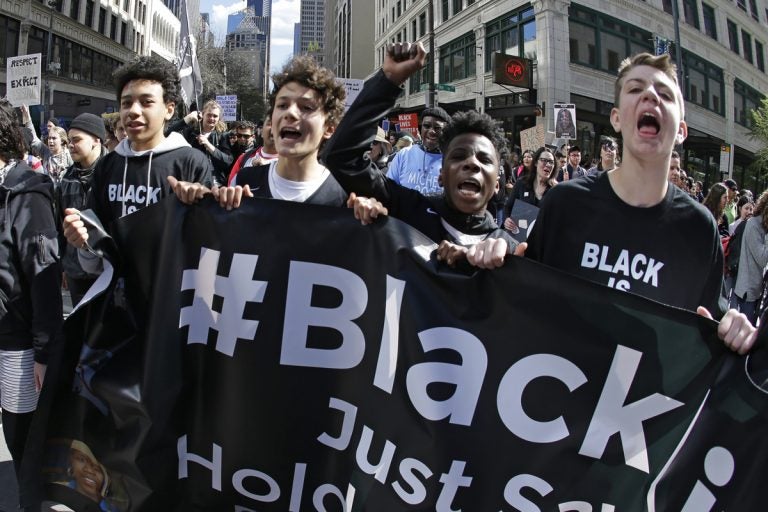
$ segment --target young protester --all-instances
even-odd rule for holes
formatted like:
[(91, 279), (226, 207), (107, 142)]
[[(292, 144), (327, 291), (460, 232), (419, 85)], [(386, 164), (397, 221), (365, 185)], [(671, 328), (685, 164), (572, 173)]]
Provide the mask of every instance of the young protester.
[(203, 185), (168, 179), (178, 198), (186, 203), (191, 203), (212, 192), (222, 206), (228, 209), (239, 207), (242, 197), (260, 197), (334, 206), (344, 206), (347, 202), (347, 195), (328, 170), (318, 159), (318, 153), (323, 144), (331, 137), (344, 112), (345, 90), (330, 70), (321, 66), (311, 57), (299, 56), (288, 62), (281, 72), (273, 76), (274, 91), (270, 98), (273, 113), (270, 128), (274, 138), (278, 158), (264, 165), (243, 168), (236, 174), (236, 186), (209, 189)]
[(741, 244), (734, 290), (739, 309), (753, 322), (757, 321), (757, 316), (760, 299), (763, 295), (764, 273), (768, 260), (768, 191), (764, 191), (759, 197), (754, 209), (754, 216), (744, 221), (743, 236)]
[(62, 303), (60, 291), (61, 269), (58, 256), (57, 232), (53, 214), (53, 186), (49, 176), (32, 171), (21, 159), (24, 151), (23, 139), (13, 109), (6, 99), (0, 101), (0, 407), (2, 411), (2, 428), (17, 474), (23, 458), (28, 434), (46, 371), (49, 354), (59, 338), (62, 321)]
[[(96, 165), (107, 152), (104, 143), (108, 136), (102, 119), (94, 114), (84, 113), (76, 117), (71, 123), (69, 133), (69, 147), (74, 163), (66, 170), (56, 191), (56, 215), (57, 225), (61, 226), (64, 218), (64, 211), (69, 208), (80, 209), (84, 207), (87, 195), (90, 190)], [(76, 305), (97, 278), (84, 271), (80, 263), (77, 250), (67, 244), (62, 234), (60, 245), (61, 260), (66, 280), (65, 284), (70, 293), (72, 304)]]
[(37, 136), (30, 116), (28, 107), (25, 104), (20, 107), (22, 114), (22, 119), (24, 126), (24, 136), (32, 151), (39, 156), (43, 163), (44, 172), (50, 175), (56, 187), (64, 171), (72, 165), (73, 161), (67, 147), (68, 143), (67, 135), (65, 130), (57, 125), (50, 125), (50, 120), (45, 144)]
[[(684, 101), (676, 79), (676, 70), (668, 55), (656, 56), (643, 53), (622, 61), (616, 83), (614, 105), (609, 118), (613, 128), (622, 135), (623, 147), (620, 167), (597, 176), (590, 176), (558, 185), (542, 201), (536, 224), (528, 237), (527, 257), (590, 280), (644, 296), (669, 305), (696, 311), (703, 316), (720, 315), (725, 308), (725, 298), (721, 296), (724, 268), (722, 247), (713, 216), (682, 190), (667, 181), (671, 153), (675, 144), (682, 143), (688, 133), (684, 118)], [(744, 353), (752, 347), (757, 332), (744, 315), (731, 308), (721, 317), (717, 334), (733, 350)], [(502, 252), (505, 248), (487, 245), (478, 249)], [(579, 222), (573, 223), (573, 211), (579, 211)], [(471, 249), (467, 258), (474, 257)]]
[[(86, 203), (93, 211), (108, 232), (113, 221), (159, 201), (173, 192), (167, 182), (167, 176), (210, 185), (212, 169), (210, 162), (201, 152), (193, 149), (180, 134), (173, 132), (166, 137), (164, 133), (164, 125), (173, 115), (180, 91), (178, 71), (172, 64), (158, 57), (140, 57), (115, 71), (116, 94), (120, 105), (121, 120), (128, 136), (117, 147), (115, 151), (108, 154), (99, 162), (93, 176), (91, 192)], [(68, 242), (76, 248), (87, 249), (88, 232), (77, 209), (65, 209), (64, 234)], [(90, 273), (99, 273), (99, 258), (87, 250), (80, 250), (79, 257), (84, 269)]]
[(506, 143), (503, 133), (491, 118), (473, 111), (455, 114), (442, 129), (440, 140), (442, 166), (437, 180), (443, 191), (440, 196), (429, 196), (399, 184), (379, 171), (365, 153), (376, 135), (378, 120), (384, 118), (393, 106), (406, 79), (424, 66), (426, 54), (421, 44), (399, 43), (387, 47), (383, 68), (367, 81), (355, 102), (350, 108), (323, 152), (322, 159), (347, 192), (374, 198), (381, 202), (391, 216), (401, 219), (440, 244), (437, 257), (451, 265), (463, 258), (468, 246), (490, 237), (504, 237), (514, 246), (514, 241), (496, 224), (492, 215), (486, 211), (488, 203), (499, 190), (499, 150), (505, 147)]

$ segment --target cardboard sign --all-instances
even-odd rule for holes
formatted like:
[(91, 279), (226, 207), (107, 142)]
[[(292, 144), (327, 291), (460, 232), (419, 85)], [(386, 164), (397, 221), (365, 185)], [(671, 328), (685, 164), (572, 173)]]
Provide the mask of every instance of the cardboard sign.
[(42, 83), (41, 66), (42, 57), (41, 53), (37, 53), (7, 58), (7, 97), (12, 106), (17, 107), (23, 104), (28, 106), (41, 104), (41, 87)]

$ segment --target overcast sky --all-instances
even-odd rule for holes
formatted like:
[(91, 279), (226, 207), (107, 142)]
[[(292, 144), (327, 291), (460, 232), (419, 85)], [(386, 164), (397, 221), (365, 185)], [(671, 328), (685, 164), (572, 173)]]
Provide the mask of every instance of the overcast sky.
[[(270, 64), (271, 72), (279, 70), (288, 58), (293, 54), (293, 36), (294, 24), (299, 21), (300, 11), (300, 0), (272, 0), (271, 36), (271, 54)], [(228, 15), (244, 9), (246, 4), (245, 0), (239, 1), (213, 0), (200, 0), (200, 13), (209, 12), (213, 32), (215, 36), (217, 44), (222, 44), (226, 33)]]

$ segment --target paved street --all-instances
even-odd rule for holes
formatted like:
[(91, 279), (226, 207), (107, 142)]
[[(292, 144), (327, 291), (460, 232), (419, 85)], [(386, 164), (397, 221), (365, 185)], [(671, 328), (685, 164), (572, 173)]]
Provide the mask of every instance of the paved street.
[[(16, 480), (10, 454), (6, 445), (4, 434), (2, 432), (2, 422), (0, 416), (0, 512), (10, 512), (18, 510), (18, 500)], [(64, 291), (62, 294), (64, 305), (64, 313), (67, 314), (71, 311), (72, 307), (68, 292)], [(42, 510), (68, 510), (66, 507), (62, 508), (58, 507), (47, 507)]]

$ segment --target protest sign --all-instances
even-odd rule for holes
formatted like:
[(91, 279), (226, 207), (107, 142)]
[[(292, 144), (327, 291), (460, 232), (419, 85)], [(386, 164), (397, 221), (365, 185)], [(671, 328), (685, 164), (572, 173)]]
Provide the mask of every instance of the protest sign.
[(521, 140), (520, 144), (523, 151), (529, 150), (534, 151), (543, 146), (545, 142), (545, 130), (543, 124), (539, 124), (531, 128), (519, 131)]
[(17, 107), (23, 105), (31, 106), (41, 104), (41, 88), (42, 84), (41, 71), (41, 65), (42, 57), (40, 53), (31, 54), (8, 58), (6, 64), (7, 80), (7, 97), (12, 106)]
[(221, 119), (224, 121), (235, 121), (237, 118), (237, 95), (216, 95), (216, 101), (222, 106)]
[(364, 80), (360, 79), (341, 78), (339, 79), (343, 84), (346, 92), (345, 103), (345, 112), (347, 111), (359, 94), (364, 84)]
[(398, 114), (399, 131), (404, 132), (411, 134), (414, 140), (420, 140), (419, 128), (418, 121), (418, 114), (414, 113), (407, 113), (405, 114)]

